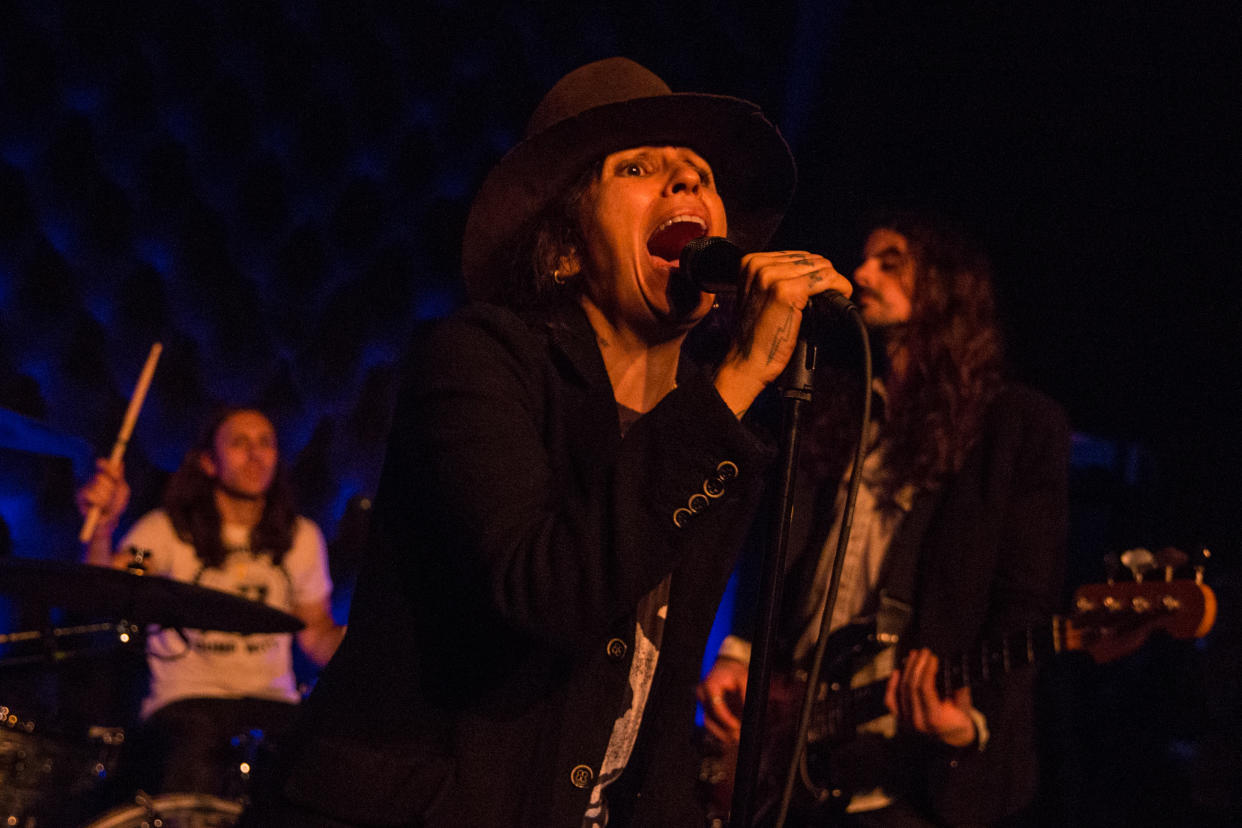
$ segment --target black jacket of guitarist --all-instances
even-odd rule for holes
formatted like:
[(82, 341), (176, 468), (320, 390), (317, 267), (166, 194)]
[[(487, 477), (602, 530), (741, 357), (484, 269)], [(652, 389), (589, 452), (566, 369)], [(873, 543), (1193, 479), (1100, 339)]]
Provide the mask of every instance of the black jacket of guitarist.
[[(1065, 414), (1053, 401), (1027, 387), (1012, 383), (999, 390), (981, 423), (981, 431), (959, 470), (934, 491), (920, 491), (893, 537), (880, 572), (879, 587), (907, 600), (914, 608), (898, 651), (926, 647), (943, 657), (970, 651), (981, 643), (1049, 621), (1061, 596), (1068, 529), (1068, 468), (1070, 436)], [(986, 717), (988, 737), (983, 748), (954, 749), (919, 734), (900, 734), (883, 748), (883, 781), (897, 796), (935, 822), (947, 824), (987, 824), (1019, 810), (1031, 801), (1039, 779), (1034, 727), (1034, 668), (1023, 667), (985, 684), (972, 686), (972, 705)], [(813, 572), (833, 520), (832, 507), (847, 458), (841, 457), (839, 466), (810, 486), (800, 477), (790, 542), (790, 579), (785, 588), (785, 607), (797, 605), (798, 572)], [(785, 628), (778, 632), (778, 647), (788, 651), (801, 633), (789, 611)], [(738, 635), (749, 637), (746, 612), (740, 611), (734, 628)]]

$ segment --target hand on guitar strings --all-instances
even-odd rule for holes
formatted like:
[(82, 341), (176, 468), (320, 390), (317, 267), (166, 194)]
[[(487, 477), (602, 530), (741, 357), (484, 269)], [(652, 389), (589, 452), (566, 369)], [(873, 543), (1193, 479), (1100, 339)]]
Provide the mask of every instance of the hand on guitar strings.
[(938, 739), (948, 745), (961, 748), (971, 745), (978, 737), (975, 721), (970, 713), (973, 706), (969, 687), (962, 687), (943, 699), (935, 686), (940, 659), (928, 649), (917, 649), (907, 654), (901, 668), (890, 675), (884, 703), (897, 718), (899, 728), (910, 729)]
[(746, 664), (731, 658), (719, 658), (708, 674), (696, 689), (696, 694), (704, 710), (704, 725), (710, 735), (725, 745), (735, 745), (740, 741), (741, 722), (748, 677), (748, 668)]

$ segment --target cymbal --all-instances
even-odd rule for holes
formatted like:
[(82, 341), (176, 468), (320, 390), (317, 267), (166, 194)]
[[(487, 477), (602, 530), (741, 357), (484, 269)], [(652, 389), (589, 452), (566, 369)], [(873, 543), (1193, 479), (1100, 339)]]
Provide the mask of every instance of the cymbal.
[(0, 593), (28, 599), (39, 599), (48, 606), (86, 613), (97, 613), (136, 624), (244, 633), (293, 633), (305, 626), (297, 617), (265, 604), (218, 590), (157, 576), (137, 574), (117, 569), (62, 561), (25, 558), (0, 558)]

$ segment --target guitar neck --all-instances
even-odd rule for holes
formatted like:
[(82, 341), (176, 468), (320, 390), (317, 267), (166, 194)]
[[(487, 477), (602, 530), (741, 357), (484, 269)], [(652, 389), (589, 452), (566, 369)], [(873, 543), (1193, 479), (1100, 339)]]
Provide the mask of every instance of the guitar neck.
[[(943, 697), (963, 687), (985, 684), (1021, 667), (1040, 662), (1066, 649), (1067, 621), (1057, 616), (1049, 623), (1024, 629), (1000, 639), (984, 642), (977, 647), (942, 659), (937, 676), (937, 688)], [(820, 709), (821, 717), (817, 723), (819, 732), (831, 740), (848, 739), (857, 725), (885, 715), (888, 711), (884, 701), (888, 680), (884, 678), (858, 687), (844, 688), (835, 685), (828, 688), (826, 702)]]
[(976, 648), (942, 659), (937, 677), (937, 687), (943, 697), (963, 687), (987, 683), (1021, 667), (1041, 662), (1064, 650), (1067, 625), (1064, 619), (1055, 616), (1050, 623), (1029, 627), (999, 639), (984, 642)]
[[(1216, 597), (1210, 588), (1198, 581), (1173, 579), (1161, 581), (1139, 581), (1084, 585), (1075, 591), (1073, 615), (1069, 618), (1055, 616), (1049, 621), (994, 640), (985, 641), (972, 650), (941, 658), (936, 687), (943, 697), (961, 688), (984, 685), (1024, 666), (1039, 663), (1063, 652), (1084, 651), (1100, 664), (1136, 651), (1157, 628), (1176, 639), (1188, 640), (1208, 634), (1217, 615)], [(884, 699), (888, 681), (884, 679), (853, 688), (830, 679), (819, 688), (813, 719), (814, 740), (844, 741), (854, 736), (858, 725), (887, 714)], [(856, 633), (851, 640), (863, 640)]]

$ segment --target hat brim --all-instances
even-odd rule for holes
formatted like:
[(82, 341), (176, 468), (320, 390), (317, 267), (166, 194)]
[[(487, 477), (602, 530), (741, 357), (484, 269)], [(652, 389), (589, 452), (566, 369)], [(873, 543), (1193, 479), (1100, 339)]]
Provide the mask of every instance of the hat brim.
[(710, 163), (728, 218), (730, 240), (746, 252), (762, 248), (779, 226), (793, 194), (796, 178), (794, 159), (778, 130), (753, 103), (734, 97), (693, 93), (674, 93), (652, 97), (632, 99), (592, 108), (566, 119), (516, 145), (495, 166), (485, 180), (471, 208), (463, 238), (462, 267), (468, 297), (486, 300), (497, 294), (498, 280), (507, 276), (504, 264), (522, 232), (593, 163), (613, 152), (636, 146), (686, 145)]

